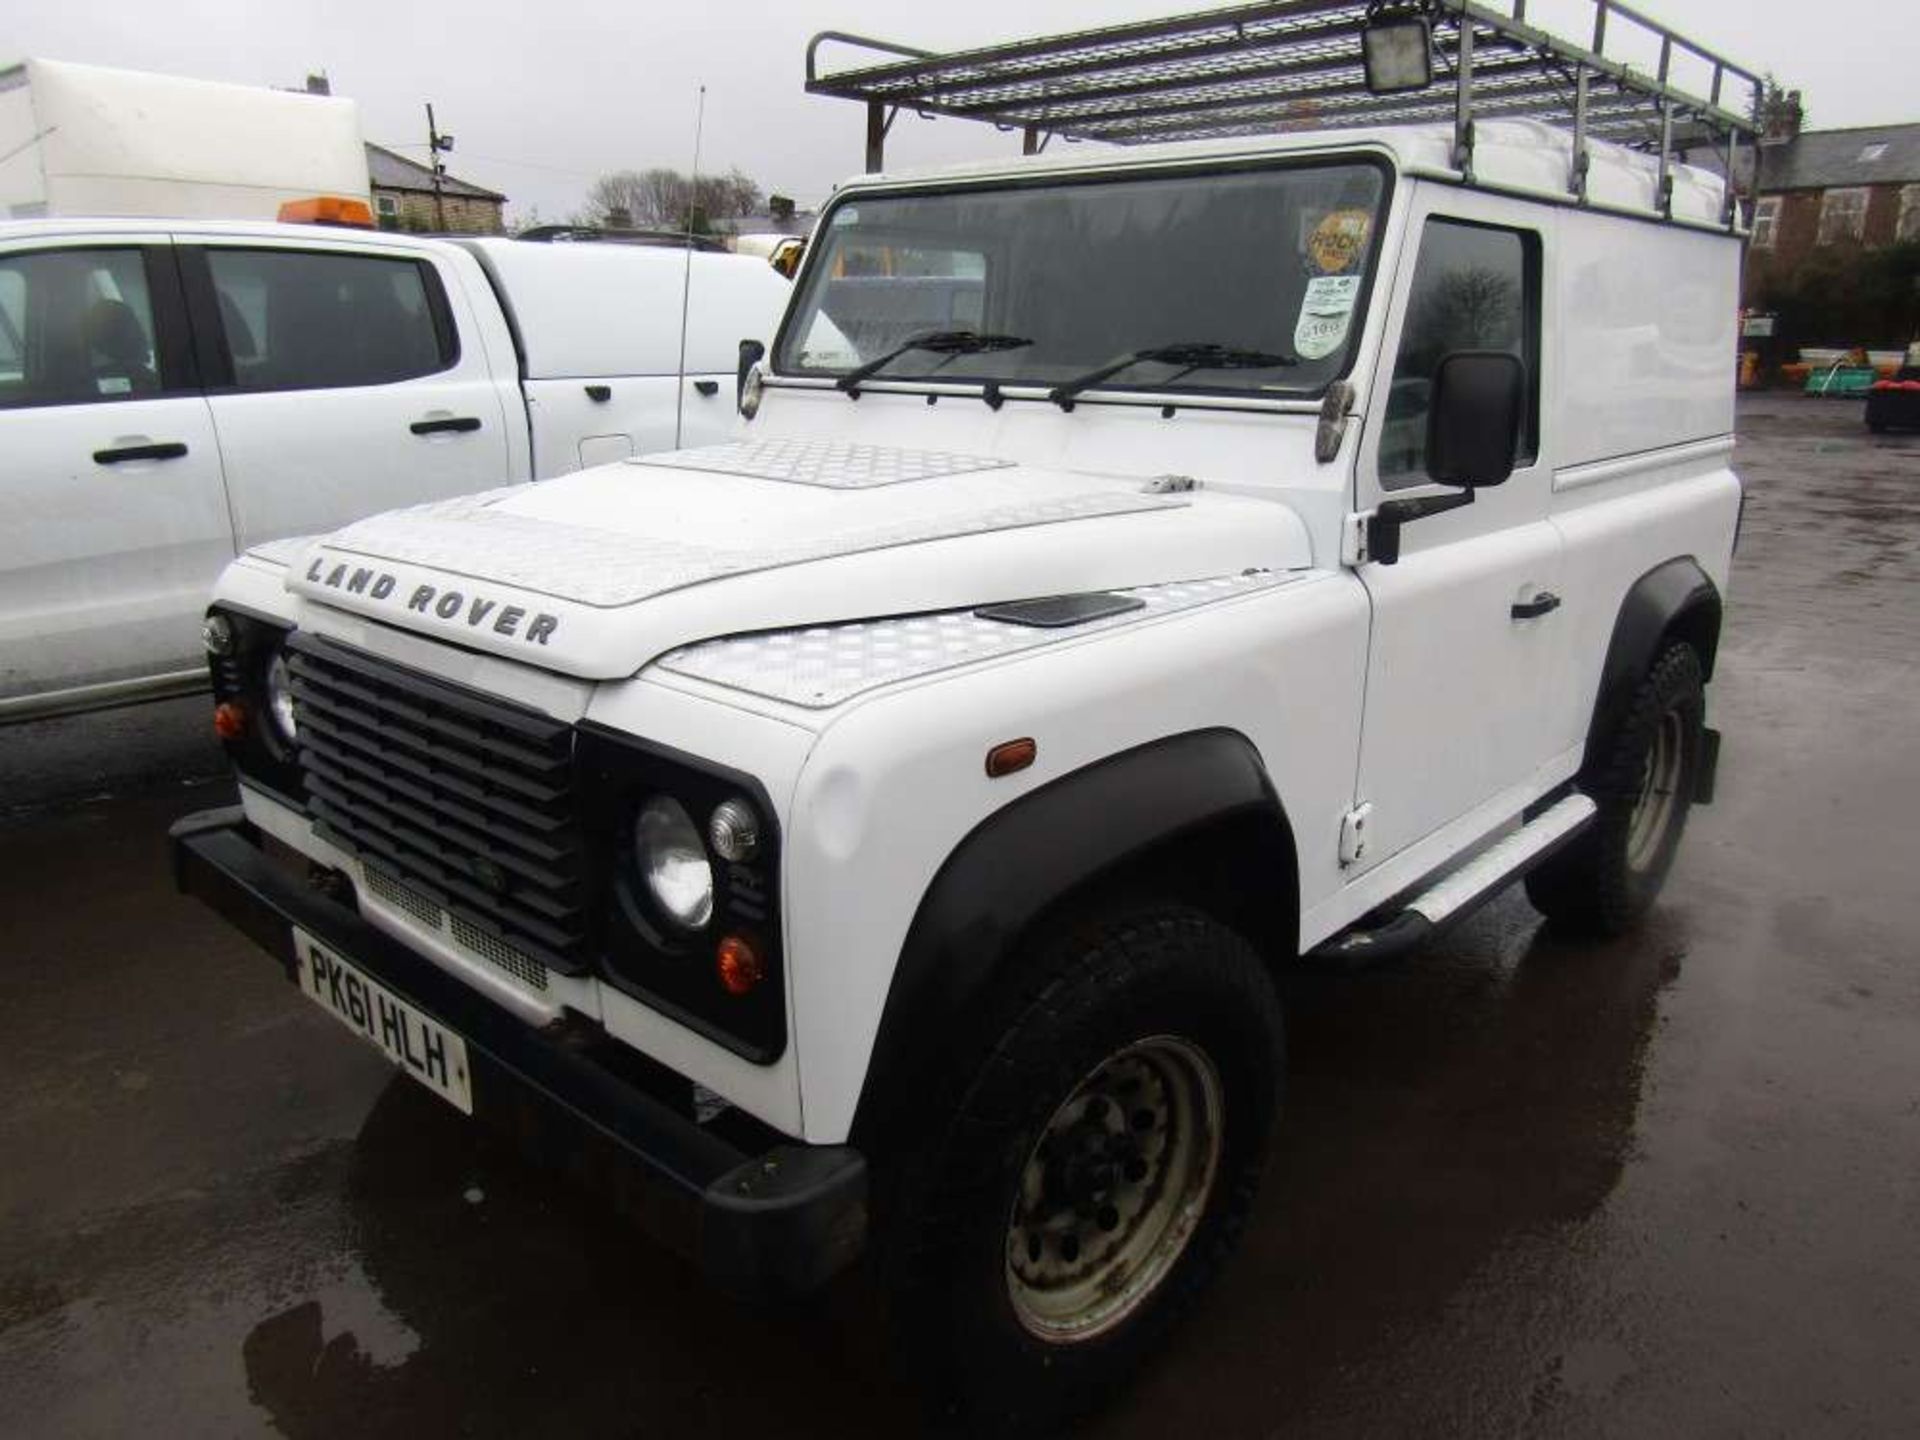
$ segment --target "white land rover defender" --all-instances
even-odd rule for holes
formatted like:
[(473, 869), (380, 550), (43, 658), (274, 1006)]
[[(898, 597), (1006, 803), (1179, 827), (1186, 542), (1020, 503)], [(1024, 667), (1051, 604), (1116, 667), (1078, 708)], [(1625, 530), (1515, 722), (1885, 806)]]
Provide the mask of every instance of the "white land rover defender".
[(1479, 121), (1066, 153), (844, 186), (825, 210), (772, 352), (742, 357), (747, 438), (374, 517), (304, 545), (247, 554), (221, 580), (205, 632), (242, 804), (175, 827), (178, 875), (277, 956), (299, 986), (463, 1112), (509, 1122), (571, 1165), (609, 1146), (641, 1177), (636, 1210), (727, 1284), (805, 1290), (869, 1249), (930, 1363), (994, 1414), (1060, 1413), (1115, 1383), (1228, 1255), (1255, 1202), (1284, 1068), (1275, 967), (1397, 956), (1515, 878), (1555, 921), (1614, 934), (1649, 908), (1715, 765), (1705, 713), (1741, 493), (1730, 468), (1738, 218), (1715, 175), (1535, 123)]

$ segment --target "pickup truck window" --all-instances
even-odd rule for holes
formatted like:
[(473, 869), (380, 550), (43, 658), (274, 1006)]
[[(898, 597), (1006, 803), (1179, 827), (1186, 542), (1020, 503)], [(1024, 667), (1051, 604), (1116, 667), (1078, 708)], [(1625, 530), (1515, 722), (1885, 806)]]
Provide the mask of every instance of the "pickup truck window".
[(335, 252), (209, 248), (206, 255), (235, 389), (246, 391), (272, 391), (386, 384), (432, 374), (452, 366), (459, 351), (438, 279), (429, 266), (413, 259)]
[(155, 342), (155, 323), (144, 257), (137, 247), (35, 251), (0, 257), (0, 407), (54, 406), (151, 397), (183, 386), (165, 384)]
[[(1361, 326), (1387, 180), (1383, 165), (1352, 162), (1034, 180), (933, 191), (852, 194), (828, 212), (776, 352), (777, 371), (839, 377), (923, 334), (964, 330), (1024, 337), (1032, 344), (964, 353), (923, 351), (902, 355), (871, 383), (921, 378), (1054, 387), (1142, 352), (1181, 352), (1175, 358), (1141, 358), (1084, 389), (1312, 395), (1344, 372)], [(1230, 366), (1192, 363), (1199, 348), (1244, 357)], [(1275, 356), (1268, 366), (1246, 364), (1244, 356)]]
[(1533, 233), (1433, 217), (1423, 233), (1387, 403), (1378, 457), (1382, 488), (1395, 489), (1427, 483), (1425, 452), (1431, 382), (1442, 357), (1455, 350), (1500, 350), (1518, 355), (1528, 368), (1529, 390), (1519, 462), (1523, 467), (1537, 457), (1539, 444), (1540, 241)]

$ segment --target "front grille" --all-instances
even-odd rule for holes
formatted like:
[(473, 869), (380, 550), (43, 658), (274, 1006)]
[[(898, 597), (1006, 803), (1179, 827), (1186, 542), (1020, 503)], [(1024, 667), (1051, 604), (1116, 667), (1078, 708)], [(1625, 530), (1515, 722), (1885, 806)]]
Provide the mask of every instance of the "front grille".
[(296, 704), (300, 763), (315, 828), (326, 838), (448, 913), (472, 937), (492, 937), (499, 950), (571, 974), (586, 969), (586, 869), (572, 779), (573, 727), (545, 715), (501, 703), (322, 639), (295, 632), (287, 646)]

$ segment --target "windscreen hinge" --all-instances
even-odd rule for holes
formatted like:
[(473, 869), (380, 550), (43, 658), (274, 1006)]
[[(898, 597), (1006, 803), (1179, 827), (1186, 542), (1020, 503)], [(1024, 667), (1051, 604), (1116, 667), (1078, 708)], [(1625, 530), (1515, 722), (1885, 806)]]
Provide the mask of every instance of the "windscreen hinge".
[(1375, 514), (1369, 510), (1347, 515), (1343, 526), (1340, 559), (1342, 564), (1349, 567), (1357, 567), (1370, 559), (1369, 547), (1370, 524)]
[(1370, 802), (1358, 806), (1343, 816), (1339, 844), (1339, 864), (1343, 869), (1355, 865), (1367, 855), (1369, 848), (1368, 836), (1373, 807)]

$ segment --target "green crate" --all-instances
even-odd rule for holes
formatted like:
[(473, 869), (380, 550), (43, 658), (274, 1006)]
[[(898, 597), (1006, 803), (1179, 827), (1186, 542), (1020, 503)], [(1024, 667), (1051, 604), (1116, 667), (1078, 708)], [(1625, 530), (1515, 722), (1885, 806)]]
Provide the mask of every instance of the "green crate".
[(1840, 366), (1814, 370), (1809, 373), (1804, 388), (1804, 394), (1819, 396), (1844, 396), (1858, 398), (1868, 394), (1879, 373), (1873, 366)]

